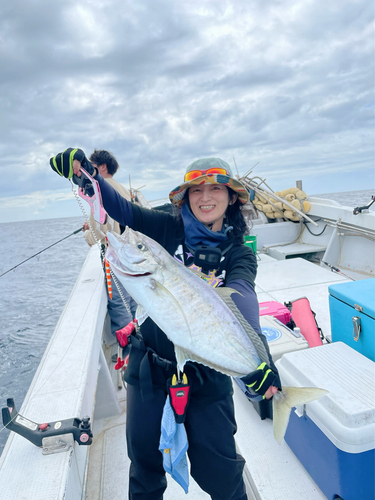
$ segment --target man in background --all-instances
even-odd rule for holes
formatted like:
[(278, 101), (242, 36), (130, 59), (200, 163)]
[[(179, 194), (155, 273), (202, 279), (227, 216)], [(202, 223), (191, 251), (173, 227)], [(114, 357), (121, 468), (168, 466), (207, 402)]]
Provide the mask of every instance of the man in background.
[[(112, 277), (112, 298), (110, 298), (107, 285), (108, 305), (108, 311), (111, 321), (111, 331), (114, 336), (116, 331), (123, 328), (134, 318), (137, 305), (117, 279), (117, 283), (131, 311), (131, 316), (127, 310)], [(124, 186), (112, 178), (119, 168), (119, 164), (113, 154), (105, 150), (98, 150), (96, 148), (89, 158), (94, 167), (96, 167), (101, 176), (122, 196), (131, 202), (130, 192)], [(100, 226), (94, 219), (92, 213), (90, 213), (90, 223), (95, 233), (97, 239), (100, 243), (103, 251), (105, 252), (107, 245), (105, 235), (111, 228), (109, 223)], [(89, 246), (94, 246), (96, 242), (87, 222), (83, 226), (85, 233), (85, 239)], [(125, 229), (115, 221), (112, 221), (113, 227), (113, 231), (120, 235)]]

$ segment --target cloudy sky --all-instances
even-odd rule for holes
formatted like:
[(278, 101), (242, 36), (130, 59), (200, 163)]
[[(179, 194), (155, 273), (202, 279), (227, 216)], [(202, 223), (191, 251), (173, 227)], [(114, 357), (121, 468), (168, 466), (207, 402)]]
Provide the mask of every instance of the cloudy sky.
[(241, 175), (257, 164), (252, 174), (265, 177), (274, 190), (290, 187), (300, 178), (307, 194), (374, 188), (374, 4), (366, 0), (115, 0), (14, 0), (0, 3), (0, 150), (1, 154), (0, 222), (81, 215), (68, 181), (57, 176), (49, 167), (49, 157), (68, 147), (80, 147), (89, 155), (95, 148), (111, 150), (122, 165), (116, 179), (128, 186), (130, 176), (133, 187), (147, 186), (142, 190), (148, 199), (164, 197), (181, 181), (186, 166), (199, 157), (219, 156), (233, 165), (234, 157)]

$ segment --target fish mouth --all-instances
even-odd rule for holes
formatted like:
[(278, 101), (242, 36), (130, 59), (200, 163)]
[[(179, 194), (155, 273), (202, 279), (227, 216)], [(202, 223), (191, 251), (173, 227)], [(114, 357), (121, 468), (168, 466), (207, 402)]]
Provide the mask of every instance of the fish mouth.
[[(127, 227), (123, 236), (120, 236), (115, 233), (107, 232), (107, 238), (109, 243), (105, 257), (117, 274), (125, 278), (134, 277), (144, 277), (149, 276), (153, 273), (142, 269), (143, 265), (148, 260), (142, 255), (132, 255), (133, 252), (128, 252), (124, 255), (122, 252), (124, 241), (128, 243), (129, 236), (126, 240), (125, 236), (129, 230)], [(132, 256), (135, 260), (130, 260)]]
[[(153, 273), (149, 272), (142, 273), (138, 271), (133, 271), (129, 269), (112, 254), (110, 253), (108, 256), (108, 260), (111, 266), (116, 269), (116, 270), (120, 275), (128, 277), (142, 277), (149, 276)], [(134, 264), (139, 264), (140, 260), (139, 262), (135, 262)]]
[(148, 272), (141, 274), (126, 273), (122, 271), (119, 271), (122, 275), (132, 277), (142, 277), (149, 276), (153, 273)]

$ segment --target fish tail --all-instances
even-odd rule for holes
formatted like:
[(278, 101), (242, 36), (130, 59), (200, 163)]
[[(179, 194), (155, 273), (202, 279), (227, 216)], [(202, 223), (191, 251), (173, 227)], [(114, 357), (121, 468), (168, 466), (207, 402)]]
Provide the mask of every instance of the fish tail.
[(276, 441), (281, 444), (285, 434), (288, 424), (291, 411), (293, 407), (300, 405), (306, 404), (322, 397), (328, 393), (328, 391), (324, 389), (307, 387), (283, 387), (282, 391), (273, 397), (273, 430)]

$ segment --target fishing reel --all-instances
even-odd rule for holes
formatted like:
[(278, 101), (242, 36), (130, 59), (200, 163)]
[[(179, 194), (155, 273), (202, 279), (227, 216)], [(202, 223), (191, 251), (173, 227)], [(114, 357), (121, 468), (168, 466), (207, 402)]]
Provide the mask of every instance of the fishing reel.
[(35, 445), (43, 449), (42, 453), (46, 455), (67, 451), (72, 448), (75, 440), (80, 445), (91, 445), (93, 435), (91, 430), (90, 417), (74, 418), (38, 424), (20, 415), (17, 410), (13, 398), (8, 398), (6, 407), (2, 409), (3, 426), (20, 435)]

